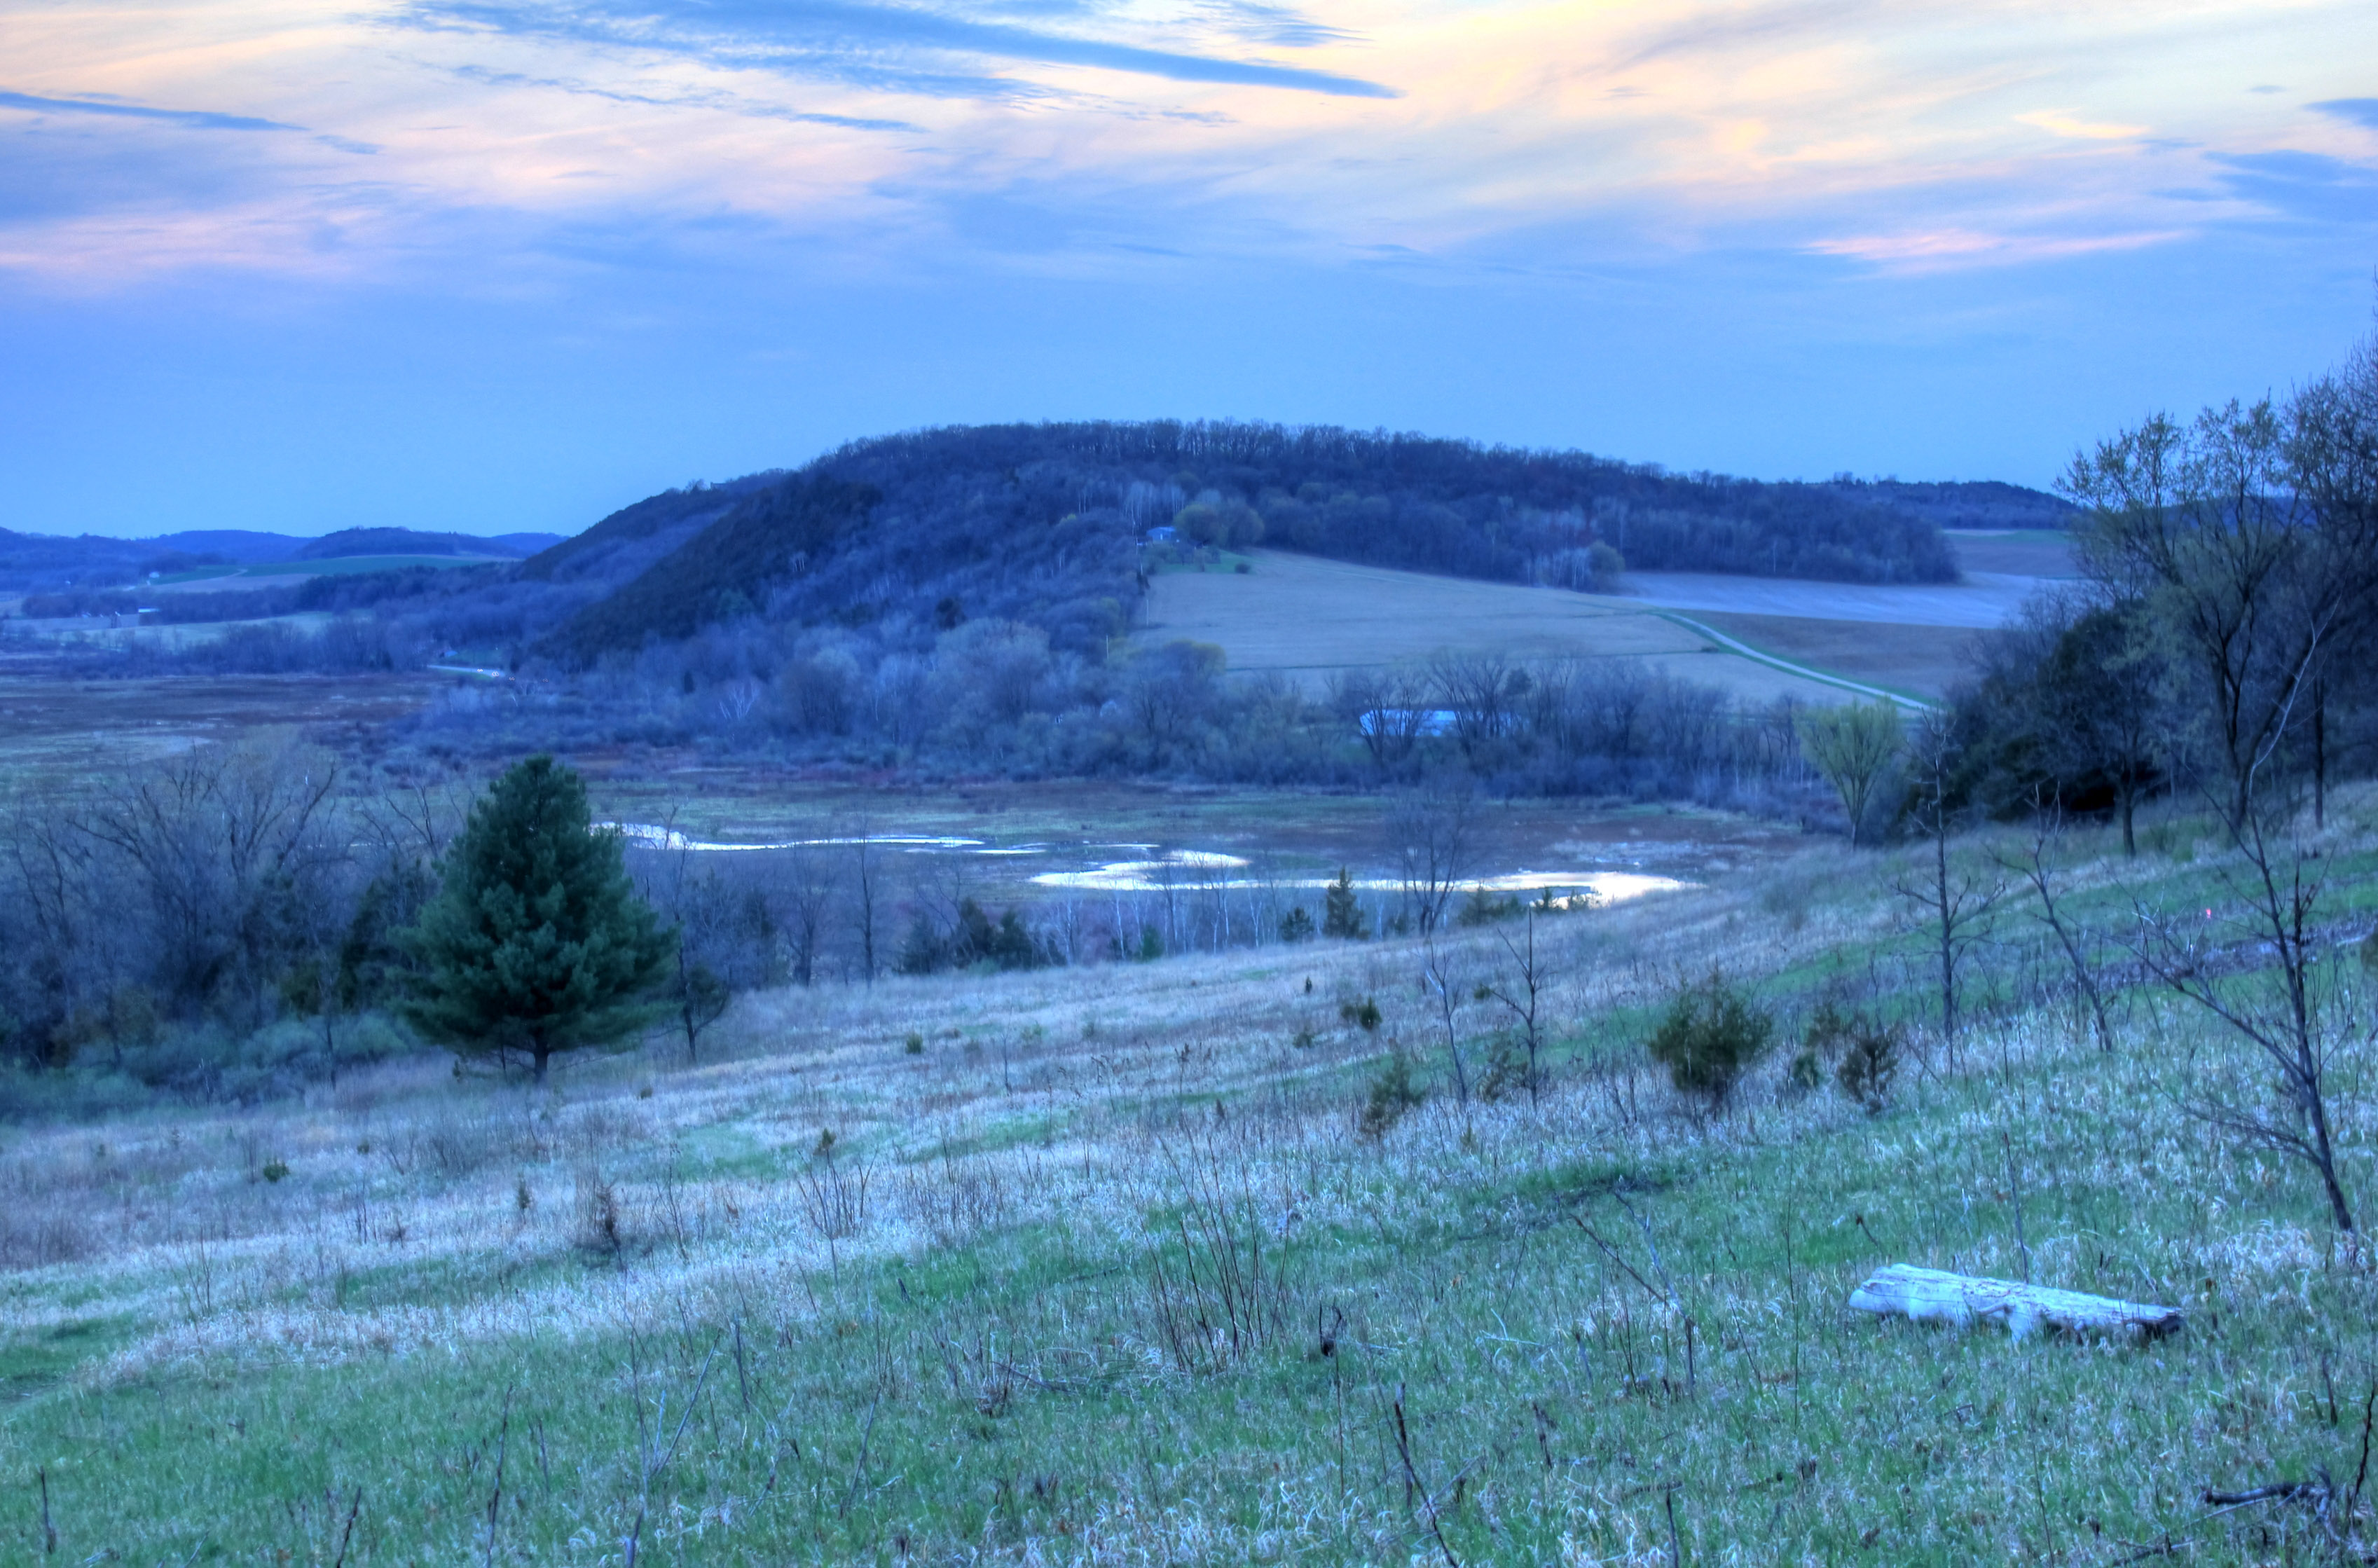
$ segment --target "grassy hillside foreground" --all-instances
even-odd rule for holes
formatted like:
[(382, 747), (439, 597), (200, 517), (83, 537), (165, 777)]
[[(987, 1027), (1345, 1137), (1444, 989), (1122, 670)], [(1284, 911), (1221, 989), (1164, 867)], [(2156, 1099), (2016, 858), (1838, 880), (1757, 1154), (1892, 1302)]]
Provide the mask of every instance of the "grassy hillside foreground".
[[(1648, 1015), (1679, 977), (1718, 963), (1763, 985), (1792, 1027), (1828, 978), (1920, 1008), (1922, 974), (1876, 857), (1816, 851), (1759, 880), (1547, 923), (1559, 1041), (1551, 1089), (1459, 1107), (1442, 1083), (1443, 1035), (1410, 943), (1339, 946), (757, 999), (717, 1031), (727, 1059), (685, 1070), (658, 1053), (569, 1069), (550, 1101), (431, 1062), (346, 1081), (309, 1104), (4, 1135), (0, 1232), (0, 1556), (11, 1561), (276, 1563), (1422, 1562), (2312, 1562), (2369, 1550), (2371, 1521), (2282, 1500), (2216, 1510), (2201, 1494), (2308, 1478), (2354, 1488), (2378, 1374), (2378, 1295), (2367, 1256), (2334, 1240), (2315, 1183), (2300, 1168), (2235, 1146), (2180, 1108), (2191, 1087), (2247, 1059), (2177, 1005), (2135, 995), (2111, 1052), (2087, 1040), (2020, 914), (1987, 963), (1999, 1011), (1952, 1051), (1928, 1041), (1882, 1115), (1787, 1084), (1788, 1038), (1724, 1116), (1699, 1117), (1642, 1063)], [(1870, 1267), (1895, 1260), (2015, 1276), (2189, 1308), (2182, 1336), (2135, 1348), (1880, 1324), (1842, 1308)], [(2140, 862), (2085, 867), (2084, 913), (2113, 930), (2134, 893), (2168, 907), (2218, 903), (2222, 858), (2177, 823)], [(2372, 1203), (2366, 1000), (2339, 992), (2354, 1034), (2338, 1084), (2352, 1191)], [(1432, 1096), (1375, 1141), (1354, 1117), (1390, 1039), (1415, 1052)], [(2326, 837), (2341, 930), (2369, 896), (2378, 839), (2365, 798)], [(1455, 994), (1510, 973), (1492, 933), (1457, 943)], [(1375, 1036), (1341, 1020), (1339, 1004), (1373, 997), (1384, 1015)], [(1499, 1020), (1471, 1001), (1456, 1023), (1481, 1039)]]

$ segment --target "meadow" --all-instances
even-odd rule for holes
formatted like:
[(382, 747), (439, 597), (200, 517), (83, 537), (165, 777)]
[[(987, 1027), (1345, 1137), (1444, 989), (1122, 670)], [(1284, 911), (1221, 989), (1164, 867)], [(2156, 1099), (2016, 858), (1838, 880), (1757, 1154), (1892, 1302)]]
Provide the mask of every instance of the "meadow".
[[(1953, 1041), (1932, 1029), (1927, 948), (1908, 904), (1885, 890), (1921, 853), (1779, 852), (1697, 888), (1536, 923), (1546, 1071), (1534, 1090), (1510, 1070), (1519, 990), (1522, 923), (1417, 940), (1278, 946), (1080, 968), (911, 979), (745, 996), (690, 1065), (666, 1042), (566, 1064), (547, 1095), (442, 1057), (406, 1058), (253, 1107), (168, 1108), (0, 1133), (0, 1552), (21, 1562), (397, 1563), (1184, 1562), (2316, 1562), (2360, 1560), (2378, 1335), (2371, 1258), (2331, 1228), (2313, 1180), (2188, 1111), (2189, 1096), (2255, 1068), (2230, 1035), (2121, 966), (2120, 940), (2138, 909), (2231, 911), (2233, 863), (2209, 823), (2177, 813), (2152, 823), (2139, 860), (2087, 832), (2060, 848), (2064, 909), (2094, 932), (2118, 998), (2110, 1037), (2094, 1039), (2034, 908), (2009, 897), (1970, 971), (1972, 1023)], [(1877, 1322), (1843, 1310), (1868, 1270), (1917, 1263), (2186, 1307), (2187, 1330), (2152, 1345), (2085, 1344)], [(2306, 832), (2330, 879), (2323, 967), (2348, 1189), (2372, 1191), (2368, 980), (2356, 954), (2378, 899), (2378, 797), (2362, 791)], [(1779, 1018), (1779, 1046), (1723, 1108), (1673, 1092), (1643, 1045), (1668, 998), (1718, 966)], [(1909, 1025), (1908, 1063), (1874, 1115), (1793, 1061), (1823, 1000)], [(2205, 1498), (2305, 1481), (2240, 1504)]]
[[(1996, 625), (2018, 604), (2033, 580), (2010, 576), (1964, 586), (1883, 587), (1682, 573), (1629, 573), (1626, 594), (1587, 593), (1394, 570), (1271, 551), (1243, 555), (1247, 570), (1168, 571), (1152, 578), (1143, 642), (1184, 638), (1222, 646), (1235, 673), (1276, 675), (1317, 690), (1335, 672), (1423, 663), (1436, 654), (1531, 660), (1571, 658), (1621, 662), (1720, 689), (1747, 701), (1835, 702), (1868, 696), (1867, 683), (1936, 699), (1961, 675), (1974, 628)], [(1747, 656), (1700, 633), (1695, 619), (1734, 637), (1763, 657)]]

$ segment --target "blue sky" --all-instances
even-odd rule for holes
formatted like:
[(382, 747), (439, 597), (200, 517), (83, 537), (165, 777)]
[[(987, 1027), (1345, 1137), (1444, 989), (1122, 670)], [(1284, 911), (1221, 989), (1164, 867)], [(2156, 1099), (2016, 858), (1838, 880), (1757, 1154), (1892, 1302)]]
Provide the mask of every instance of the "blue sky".
[(571, 530), (663, 485), (799, 462), (847, 438), (948, 421), (1225, 415), (1421, 430), (1769, 476), (1863, 473), (2047, 482), (2076, 446), (2152, 409), (2286, 388), (2338, 358), (2371, 328), (2378, 250), (2378, 9), (2369, 6), (1811, 0), (1532, 5), (1469, 0), (1291, 6), (1241, 0), (47, 0), (0, 18), (0, 527), (150, 533), (189, 527)]

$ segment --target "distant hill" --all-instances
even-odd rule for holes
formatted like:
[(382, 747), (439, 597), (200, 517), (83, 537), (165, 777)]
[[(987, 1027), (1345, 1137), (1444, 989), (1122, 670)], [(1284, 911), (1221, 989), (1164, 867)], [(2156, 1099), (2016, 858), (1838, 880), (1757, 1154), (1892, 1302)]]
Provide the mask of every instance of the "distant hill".
[(487, 537), (384, 528), (349, 530), (317, 539), (246, 530), (190, 530), (143, 539), (122, 539), (87, 534), (71, 537), (0, 531), (0, 592), (36, 592), (133, 585), (153, 573), (167, 575), (210, 566), (249, 565), (371, 556), (470, 556), (506, 558), (526, 557), (560, 543), (563, 536), (546, 533), (520, 533)]
[(1609, 544), (1633, 567), (1880, 582), (1952, 581), (1957, 567), (1935, 521), (1875, 486), (1773, 483), (1631, 464), (1579, 452), (1494, 448), (1426, 437), (1252, 424), (1151, 422), (948, 427), (855, 442), (794, 473), (664, 493), (631, 507), (522, 565), (521, 576), (593, 586), (648, 553), (655, 558), (609, 598), (580, 608), (542, 641), (546, 652), (572, 663), (748, 614), (793, 625), (927, 628), (989, 615), (1040, 627), (1055, 647), (1100, 657), (1139, 598), (1142, 544), (1151, 528), (1178, 526), (1196, 542), (1264, 545), (1345, 560), (1498, 581), (1590, 585), (1589, 545)]
[(530, 556), (559, 537), (552, 535), (515, 535), (510, 538), (540, 542), (525, 547), (507, 544), (503, 537), (487, 537), (388, 527), (343, 530), (303, 544), (289, 559), (313, 560), (365, 557), (437, 556), (492, 557), (519, 558)]
[(2080, 514), (2077, 506), (2051, 494), (1996, 481), (1925, 483), (1881, 480), (1835, 480), (1830, 487), (1852, 498), (1899, 509), (1947, 529), (2065, 529)]

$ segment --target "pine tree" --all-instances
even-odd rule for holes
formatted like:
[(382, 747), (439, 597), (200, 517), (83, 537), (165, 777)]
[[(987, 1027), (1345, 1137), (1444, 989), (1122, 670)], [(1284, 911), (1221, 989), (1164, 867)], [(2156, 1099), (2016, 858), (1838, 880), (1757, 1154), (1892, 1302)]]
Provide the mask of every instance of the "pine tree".
[(663, 928), (626, 876), (619, 836), (592, 831), (583, 782), (574, 771), (541, 755), (511, 768), (473, 808), (466, 829), (444, 858), (442, 887), (407, 935), (407, 945), (423, 970), (403, 1011), (421, 1033), (462, 1052), (525, 1052), (541, 1084), (554, 1052), (619, 1041), (659, 1015), (647, 999), (669, 964), (678, 933)]
[(1348, 868), (1341, 867), (1339, 879), (1326, 889), (1323, 933), (1326, 937), (1359, 940), (1368, 937), (1368, 921), (1360, 907)]

